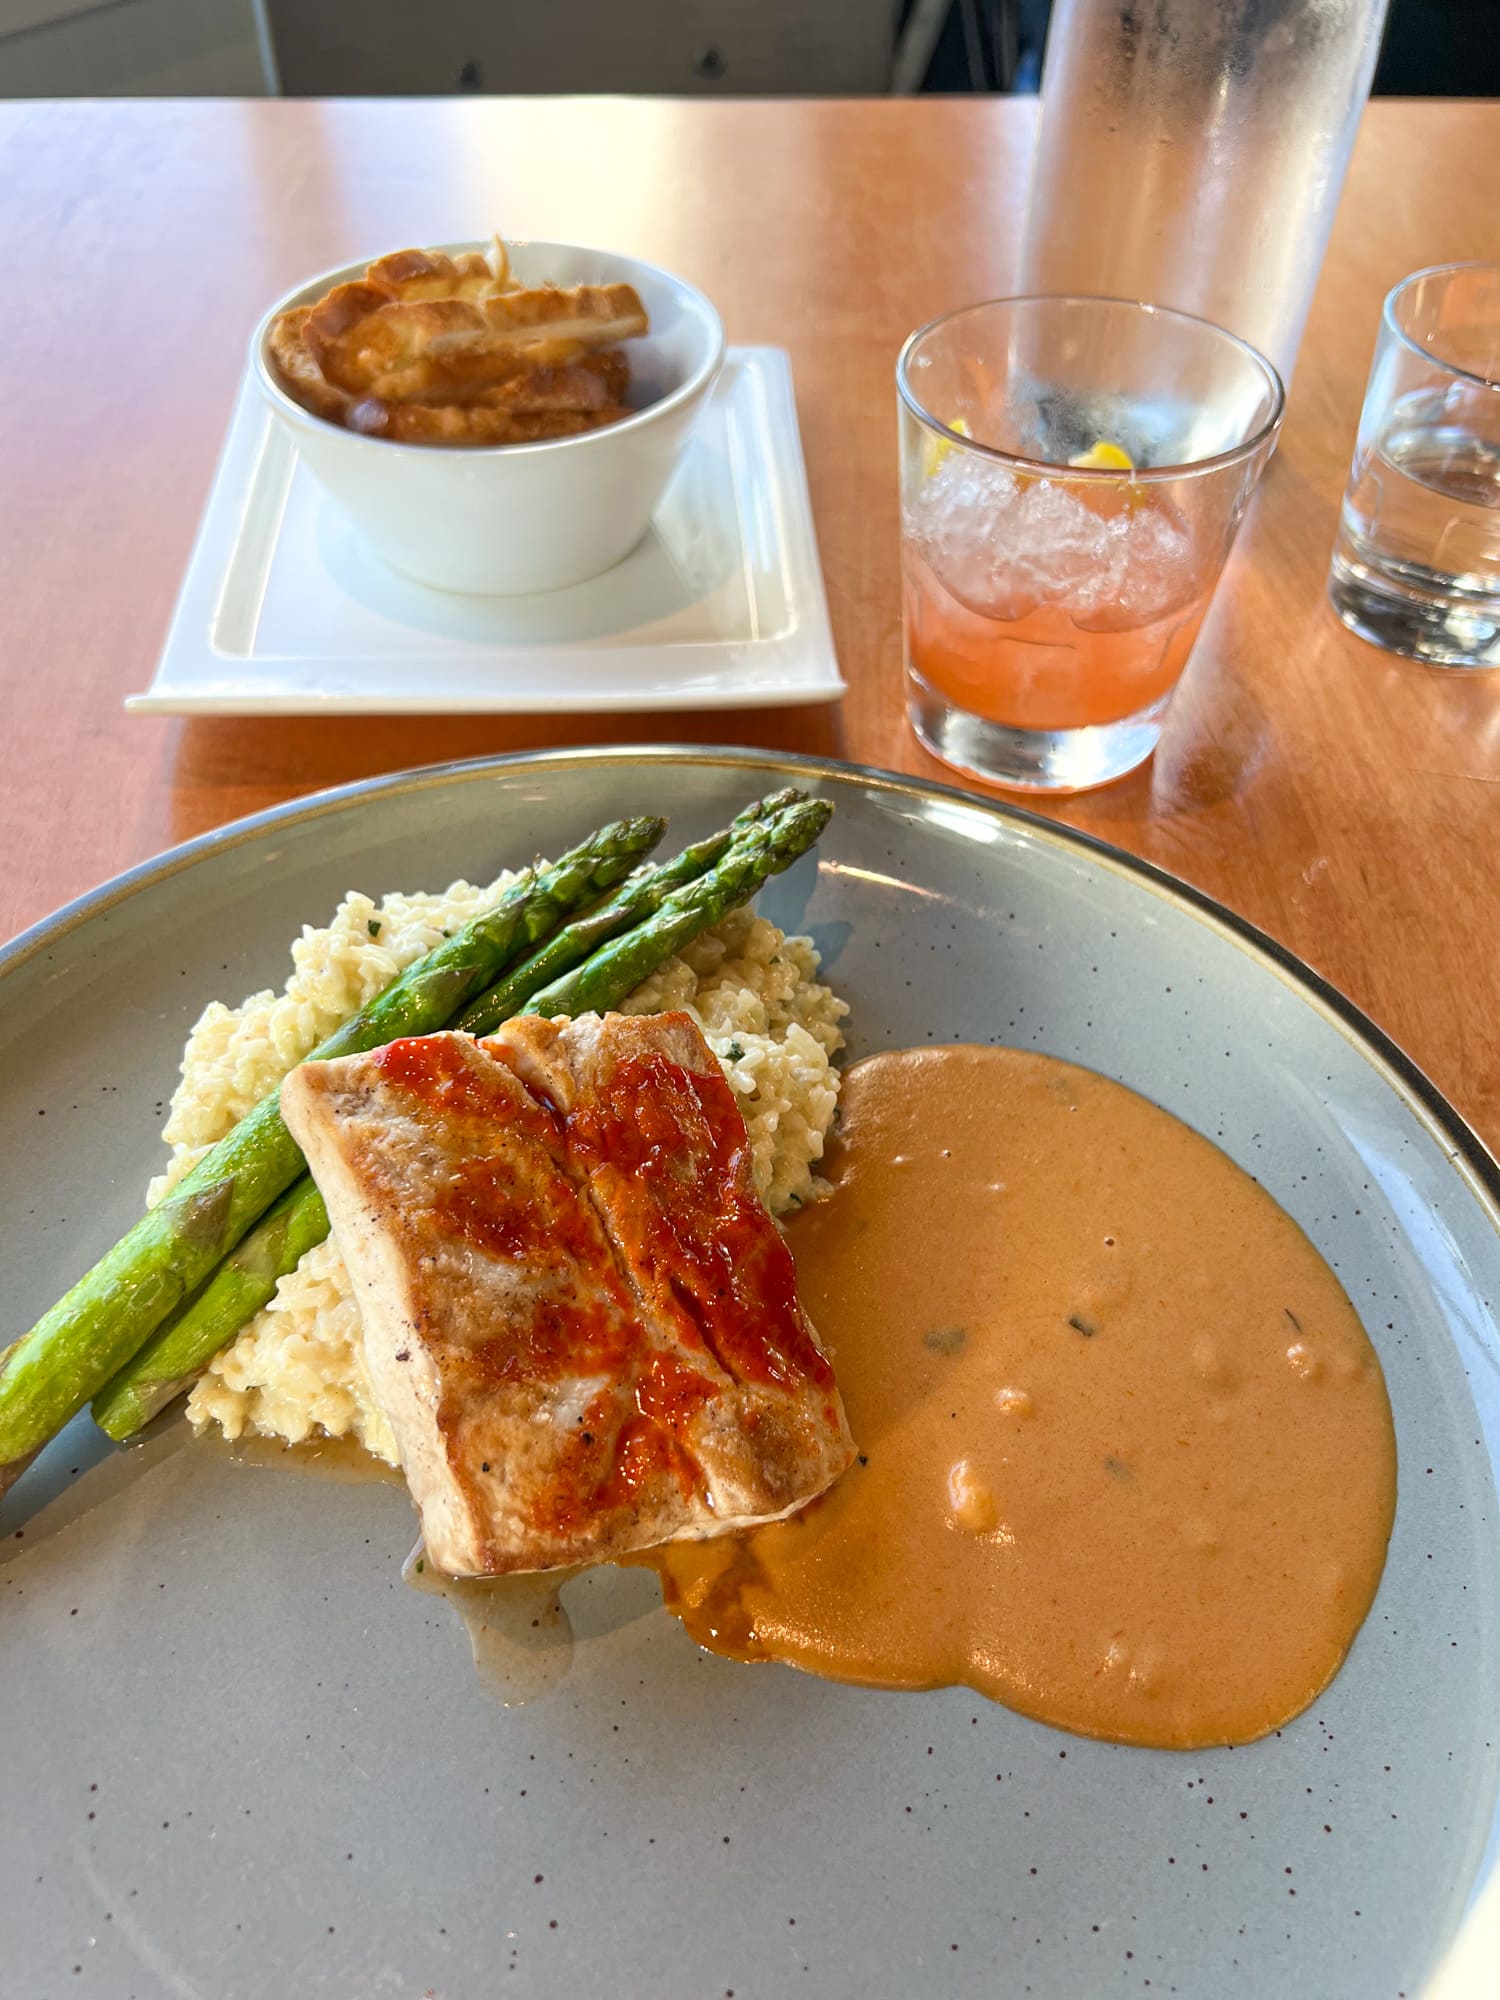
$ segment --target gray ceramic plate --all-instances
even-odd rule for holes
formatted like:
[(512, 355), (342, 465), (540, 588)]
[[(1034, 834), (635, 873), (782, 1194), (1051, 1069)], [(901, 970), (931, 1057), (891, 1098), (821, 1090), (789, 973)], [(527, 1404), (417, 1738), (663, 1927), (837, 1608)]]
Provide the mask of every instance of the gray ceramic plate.
[[(11, 1495), (0, 1518), (0, 1873), (7, 1907), (0, 1990), (27, 2000), (438, 1995), (874, 1996), (1167, 1994), (1361, 2000), (1416, 1994), (1495, 1849), (1500, 1597), (1494, 1468), (1500, 1452), (1500, 1180), (1461, 1122), (1373, 1027), (1276, 948), (1180, 886), (1067, 831), (942, 790), (806, 762), (795, 773), (839, 805), (823, 846), (764, 899), (777, 922), (811, 930), (852, 1009), (852, 1052), (948, 1038), (1018, 1042), (1090, 1064), (1146, 1093), (1218, 1140), (1283, 1202), (1339, 1270), (1381, 1353), (1397, 1417), (1402, 1485), (1389, 1562), (1372, 1615), (1331, 1690), (1289, 1729), (1248, 1749), (1176, 1756), (1080, 1742), (962, 1692), (879, 1694), (705, 1656), (657, 1609), (649, 1576), (607, 1570), (571, 1586), (572, 1666), (527, 1705), (504, 1707), (478, 1685), (451, 1609), (399, 1584), (412, 1523), (402, 1491), (239, 1465), (170, 1431), (140, 1453), (112, 1455), (79, 1423)], [(0, 1255), (7, 1327), (19, 1332), (136, 1214), (185, 1031), (205, 1001), (282, 981), (289, 939), (351, 887), (429, 886), (563, 843), (609, 812), (667, 807), (677, 835), (704, 831), (793, 764), (744, 754), (583, 751), (384, 779), (251, 820), (152, 863), (42, 926), (0, 958)]]

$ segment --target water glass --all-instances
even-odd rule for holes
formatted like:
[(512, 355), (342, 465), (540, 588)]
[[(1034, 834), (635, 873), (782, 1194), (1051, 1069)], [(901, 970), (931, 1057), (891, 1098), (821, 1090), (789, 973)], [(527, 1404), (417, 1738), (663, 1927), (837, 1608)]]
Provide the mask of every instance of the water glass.
[(1461, 668), (1500, 667), (1500, 265), (1458, 264), (1421, 271), (1395, 287), (1385, 303), (1328, 581), (1330, 600), (1345, 625), (1374, 643), (1432, 665)]
[(911, 335), (897, 364), (907, 713), (915, 733), (933, 754), (966, 774), (1012, 789), (1073, 792), (1111, 782), (1150, 756), (1237, 528), (1273, 444), (1283, 408), (1282, 386), (1272, 365), (1242, 340), (1205, 321), (1149, 305), (1090, 297), (1002, 299), (955, 312)]

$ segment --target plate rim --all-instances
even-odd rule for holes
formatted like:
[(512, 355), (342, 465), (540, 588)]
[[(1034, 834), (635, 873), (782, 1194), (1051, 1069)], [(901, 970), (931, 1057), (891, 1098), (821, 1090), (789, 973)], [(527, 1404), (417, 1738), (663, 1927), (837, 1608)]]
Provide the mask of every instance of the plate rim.
[(494, 772), (517, 768), (691, 765), (754, 770), (847, 783), (920, 801), (935, 799), (1025, 830), (1032, 837), (1063, 852), (1081, 853), (1205, 921), (1312, 1004), (1400, 1095), (1441, 1145), (1500, 1237), (1500, 1161), (1419, 1064), (1356, 1003), (1288, 947), (1206, 891), (1107, 840), (1008, 801), (873, 765), (752, 745), (661, 743), (583, 745), (485, 755), (405, 768), (314, 791), (226, 823), (146, 858), (69, 901), (0, 946), (0, 983), (92, 920), (213, 856), (252, 842), (270, 828), (310, 821), (343, 811), (355, 803), (472, 782)]

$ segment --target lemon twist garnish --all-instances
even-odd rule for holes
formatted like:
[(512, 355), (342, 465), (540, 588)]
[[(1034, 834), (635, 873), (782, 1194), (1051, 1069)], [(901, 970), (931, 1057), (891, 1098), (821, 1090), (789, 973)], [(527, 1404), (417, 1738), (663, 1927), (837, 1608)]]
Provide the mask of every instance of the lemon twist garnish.
[[(924, 461), (924, 476), (931, 479), (954, 448), (950, 439), (929, 437), (925, 442)], [(968, 438), (972, 435), (966, 421), (961, 415), (946, 424), (946, 428), (961, 437)]]
[(1110, 441), (1097, 440), (1088, 450), (1069, 459), (1070, 468), (1081, 469), (1103, 469), (1130, 472), (1135, 470), (1134, 462), (1122, 448)]

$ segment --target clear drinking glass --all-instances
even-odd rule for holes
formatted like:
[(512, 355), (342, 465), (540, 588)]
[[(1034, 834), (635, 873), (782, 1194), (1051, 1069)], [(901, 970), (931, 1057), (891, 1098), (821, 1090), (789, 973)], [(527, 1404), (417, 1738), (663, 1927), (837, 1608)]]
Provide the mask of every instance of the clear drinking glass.
[(1329, 598), (1344, 623), (1367, 640), (1430, 664), (1454, 667), (1500, 667), (1500, 265), (1459, 264), (1418, 272), (1393, 289), (1385, 303), (1329, 576)]
[(1289, 380), (1376, 61), (1388, 0), (1152, 0), (1145, 6), (1114, 0), (1054, 0), (1046, 44), (1040, 115), (1019, 283), (1021, 292), (1105, 294), (1145, 299), (1207, 317), (1255, 344)]
[(1151, 754), (1223, 564), (1280, 424), (1284, 391), (1274, 368), (1247, 343), (1204, 321), (1144, 304), (1093, 298), (1020, 298), (961, 309), (911, 335), (898, 361), (905, 659), (909, 721), (937, 757), (971, 775), (1010, 788), (1063, 791), (1091, 788), (1123, 775)]

